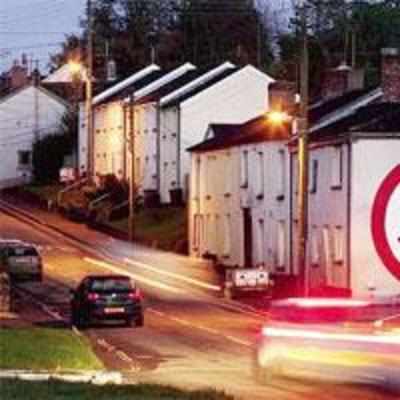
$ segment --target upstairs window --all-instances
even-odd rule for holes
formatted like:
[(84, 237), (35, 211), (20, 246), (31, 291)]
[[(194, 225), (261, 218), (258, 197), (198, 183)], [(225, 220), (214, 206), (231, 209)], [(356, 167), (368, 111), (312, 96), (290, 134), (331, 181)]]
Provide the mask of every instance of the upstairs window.
[(285, 152), (282, 148), (278, 153), (279, 161), (279, 168), (278, 173), (279, 175), (277, 193), (277, 200), (281, 201), (284, 200), (285, 196), (286, 186), (286, 157)]
[(264, 196), (264, 184), (265, 170), (264, 159), (264, 155), (262, 152), (258, 152), (257, 155), (258, 167), (257, 192), (257, 198), (261, 200)]
[(318, 179), (318, 174), (319, 164), (318, 160), (312, 160), (312, 164), (310, 181), (310, 185), (309, 190), (311, 194), (313, 194), (317, 193)]
[(18, 163), (19, 167), (30, 167), (31, 165), (31, 152), (29, 151), (18, 151)]
[(241, 154), (241, 188), (246, 188), (248, 187), (249, 167), (249, 155), (247, 150), (244, 150)]
[(331, 162), (331, 189), (336, 190), (341, 190), (343, 183), (343, 150), (341, 146), (337, 146), (333, 148)]

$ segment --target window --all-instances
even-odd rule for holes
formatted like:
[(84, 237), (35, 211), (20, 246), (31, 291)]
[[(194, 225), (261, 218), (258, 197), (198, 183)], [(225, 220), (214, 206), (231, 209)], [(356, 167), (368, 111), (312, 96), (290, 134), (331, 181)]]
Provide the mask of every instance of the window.
[(265, 172), (264, 159), (264, 155), (261, 151), (257, 154), (258, 162), (258, 181), (257, 186), (258, 184), (257, 191), (257, 198), (261, 200), (264, 196), (264, 180)]
[(230, 256), (231, 250), (231, 232), (232, 234), (231, 227), (231, 216), (232, 215), (228, 214), (225, 216), (224, 233), (224, 245), (223, 256), (227, 258)]
[(319, 244), (318, 231), (317, 227), (313, 227), (311, 237), (311, 255), (310, 253), (311, 262), (312, 266), (319, 266), (320, 262), (319, 253)]
[(277, 269), (282, 271), (285, 267), (286, 262), (286, 232), (285, 221), (279, 221), (277, 227), (278, 227), (277, 238)]
[(19, 151), (18, 154), (18, 163), (20, 167), (29, 167), (31, 164), (31, 152), (29, 151)]
[(195, 162), (194, 181), (194, 189), (193, 194), (195, 200), (199, 199), (200, 194), (201, 170), (201, 161), (200, 157), (196, 157)]
[(323, 248), (325, 264), (325, 265), (328, 271), (329, 270), (332, 264), (332, 254), (331, 243), (329, 227), (325, 226), (323, 229)]
[(264, 256), (265, 236), (265, 226), (264, 221), (265, 220), (261, 219), (258, 222), (258, 266), (264, 266)]
[(136, 158), (135, 169), (135, 180), (136, 182), (140, 181), (141, 177), (141, 170), (140, 172), (141, 166), (141, 162), (140, 157), (138, 157)]
[(278, 172), (279, 176), (278, 185), (277, 200), (281, 200), (280, 201), (284, 200), (285, 196), (286, 184), (286, 158), (285, 151), (281, 149), (278, 153), (279, 159), (279, 170)]
[(194, 228), (193, 235), (193, 244), (194, 250), (200, 249), (199, 248), (201, 244), (201, 235), (202, 225), (201, 227), (202, 221), (202, 216), (198, 214), (194, 216), (194, 225), (193, 230)]
[(312, 160), (311, 178), (310, 183), (310, 187), (309, 189), (310, 193), (314, 194), (317, 192), (318, 178), (318, 169), (319, 165), (318, 160)]
[(337, 146), (333, 148), (331, 166), (331, 189), (335, 190), (339, 190), (342, 188), (343, 180), (343, 150), (341, 146)]
[(231, 170), (231, 167), (232, 163), (230, 153), (226, 153), (225, 163), (224, 167), (225, 173), (225, 180), (224, 178), (225, 184), (225, 188), (224, 193), (225, 197), (230, 197), (232, 193), (233, 181), (233, 175), (234, 175)]
[(339, 264), (339, 265), (343, 264), (344, 260), (344, 237), (343, 230), (341, 226), (337, 226), (334, 228), (333, 241), (333, 245), (334, 249), (333, 254), (333, 260), (335, 264)]
[(243, 188), (247, 188), (248, 186), (248, 175), (249, 170), (248, 159), (248, 151), (246, 150), (241, 153), (241, 187)]

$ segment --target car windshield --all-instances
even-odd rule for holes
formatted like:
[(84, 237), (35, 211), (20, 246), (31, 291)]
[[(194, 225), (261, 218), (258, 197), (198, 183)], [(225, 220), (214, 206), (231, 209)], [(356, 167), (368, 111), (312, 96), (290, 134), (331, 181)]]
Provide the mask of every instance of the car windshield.
[(32, 247), (10, 247), (9, 250), (9, 256), (12, 257), (19, 257), (34, 256), (38, 256), (38, 253), (36, 249)]
[(112, 291), (116, 292), (121, 291), (128, 291), (132, 290), (132, 286), (129, 279), (121, 278), (109, 278), (107, 279), (96, 279), (92, 281), (90, 287), (92, 291), (99, 292), (105, 292)]

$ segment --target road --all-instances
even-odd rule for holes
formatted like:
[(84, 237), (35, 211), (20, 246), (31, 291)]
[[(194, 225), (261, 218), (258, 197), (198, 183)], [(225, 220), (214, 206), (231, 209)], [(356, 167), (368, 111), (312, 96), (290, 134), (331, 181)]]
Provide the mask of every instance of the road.
[[(96, 327), (84, 332), (90, 339), (96, 352), (104, 361), (108, 368), (121, 370), (130, 382), (142, 381), (169, 384), (192, 389), (210, 387), (220, 389), (243, 399), (272, 399), (295, 400), (306, 399), (331, 400), (340, 398), (365, 400), (398, 399), (398, 397), (371, 387), (282, 379), (274, 381), (268, 386), (259, 386), (254, 382), (251, 372), (251, 361), (255, 340), (265, 317), (251, 312), (240, 306), (219, 298), (215, 284), (201, 279), (202, 273), (197, 269), (190, 276), (182, 275), (182, 269), (162, 271), (162, 259), (156, 251), (152, 260), (150, 249), (136, 257), (136, 253), (122, 252), (119, 262), (49, 230), (16, 219), (0, 211), (0, 237), (18, 238), (36, 243), (40, 247), (45, 263), (45, 281), (41, 284), (24, 284), (23, 290), (28, 290), (35, 300), (43, 304), (55, 320), (69, 321), (69, 288), (74, 287), (81, 278), (89, 273), (125, 272), (137, 280), (145, 295), (146, 309), (144, 328), (127, 328), (118, 326)], [(97, 244), (97, 250), (117, 250), (119, 242), (102, 235)], [(82, 227), (82, 236), (86, 228)]]

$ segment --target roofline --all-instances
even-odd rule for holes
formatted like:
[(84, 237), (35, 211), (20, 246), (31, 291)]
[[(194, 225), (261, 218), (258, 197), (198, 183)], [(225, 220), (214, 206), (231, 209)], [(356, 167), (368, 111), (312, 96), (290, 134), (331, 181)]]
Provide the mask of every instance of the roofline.
[(0, 98), (0, 105), (15, 96), (27, 89), (31, 88), (36, 89), (40, 91), (44, 94), (54, 99), (54, 100), (67, 107), (71, 106), (68, 102), (56, 94), (47, 89), (40, 85), (36, 86), (32, 83), (28, 83), (30, 84), (25, 85), (10, 93), (2, 98)]
[(236, 68), (234, 64), (230, 62), (225, 62), (208, 72), (202, 75), (185, 85), (164, 97), (160, 101), (160, 105), (163, 106), (172, 101), (177, 97), (186, 93), (200, 85), (207, 82), (215, 77), (216, 77), (227, 70)]
[(94, 97), (93, 101), (93, 105), (97, 105), (99, 103), (104, 101), (111, 96), (115, 95), (120, 91), (133, 84), (139, 80), (154, 72), (162, 70), (159, 66), (155, 64), (151, 64), (132, 75), (124, 80), (104, 91), (98, 95)]
[(319, 122), (310, 128), (310, 134), (318, 130), (328, 126), (348, 116), (358, 109), (369, 104), (374, 101), (383, 96), (383, 92), (382, 88), (377, 88), (355, 100), (342, 106), (328, 114)]

